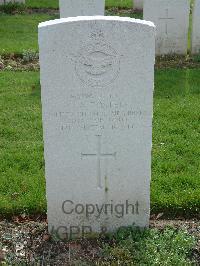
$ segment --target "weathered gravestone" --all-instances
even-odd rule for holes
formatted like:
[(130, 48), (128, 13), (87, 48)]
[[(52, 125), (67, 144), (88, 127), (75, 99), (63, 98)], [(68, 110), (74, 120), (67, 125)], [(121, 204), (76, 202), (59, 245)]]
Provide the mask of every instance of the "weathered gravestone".
[(192, 52), (193, 54), (197, 54), (200, 53), (200, 0), (195, 0), (193, 11), (193, 19), (192, 36)]
[(145, 0), (133, 0), (134, 9), (142, 10), (143, 8), (143, 1)]
[(85, 16), (100, 15), (104, 15), (105, 5), (105, 0), (59, 0), (60, 13), (60, 17), (62, 18), (80, 16)]
[(156, 54), (160, 55), (171, 54), (185, 54), (187, 51), (188, 39), (189, 17), (190, 9), (190, 5), (189, 0), (144, 0), (144, 19), (152, 21), (155, 23), (157, 31), (156, 44)]
[(25, 0), (0, 0), (0, 5), (11, 3), (25, 3)]
[(127, 18), (96, 16), (98, 17), (82, 17), (63, 19), (41, 23), (39, 27), (39, 38), (43, 115), (48, 213), (49, 230), (62, 236), (73, 231), (81, 234), (84, 230), (95, 232), (114, 230), (119, 227), (134, 224), (142, 227), (148, 226), (149, 220), (152, 129), (152, 119), (155, 43), (155, 28), (153, 23)]

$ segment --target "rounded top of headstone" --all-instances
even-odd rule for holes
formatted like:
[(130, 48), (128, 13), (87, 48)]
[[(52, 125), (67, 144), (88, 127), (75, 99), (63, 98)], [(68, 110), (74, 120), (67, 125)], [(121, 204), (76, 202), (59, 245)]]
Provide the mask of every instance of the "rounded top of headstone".
[(50, 26), (68, 23), (74, 22), (95, 21), (111, 21), (116, 22), (114, 21), (122, 22), (126, 22), (143, 25), (146, 26), (155, 28), (155, 24), (153, 23), (154, 22), (137, 19), (127, 17), (109, 16), (79, 16), (75, 17), (72, 17), (57, 19), (39, 23), (38, 28), (42, 28)]

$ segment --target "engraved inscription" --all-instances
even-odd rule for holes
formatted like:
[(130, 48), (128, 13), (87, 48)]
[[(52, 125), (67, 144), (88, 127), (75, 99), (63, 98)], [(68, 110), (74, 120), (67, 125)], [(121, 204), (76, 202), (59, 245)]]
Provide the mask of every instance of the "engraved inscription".
[(130, 130), (134, 128), (135, 126), (136, 121), (134, 121), (134, 118), (139, 118), (143, 115), (141, 111), (129, 110), (124, 112), (119, 110), (115, 110), (115, 111), (106, 112), (102, 111), (94, 111), (72, 112), (57, 112), (56, 115), (59, 118), (64, 121), (63, 122), (60, 129), (63, 131), (72, 131), (78, 129), (86, 131), (101, 131), (105, 129), (109, 129), (113, 130), (120, 129), (125, 129)]
[(108, 95), (97, 93), (89, 91), (87, 92), (74, 92), (72, 91), (69, 95), (67, 101), (66, 99), (65, 108), (58, 109), (51, 113), (47, 113), (46, 115), (50, 120), (55, 119), (56, 126), (58, 131), (72, 133), (77, 130), (91, 132), (95, 135), (99, 135), (108, 130), (113, 130), (111, 131), (120, 130), (135, 130), (136, 127), (141, 126), (147, 126), (146, 120), (152, 114), (148, 114), (145, 110), (132, 106), (132, 100), (120, 98), (118, 94), (113, 93)]
[(101, 30), (94, 30), (90, 37), (90, 42), (84, 44), (78, 53), (78, 55), (71, 60), (75, 61), (75, 71), (79, 79), (84, 83), (89, 86), (96, 87), (101, 87), (109, 84), (113, 82), (117, 77), (119, 73), (120, 69), (120, 56), (116, 50), (109, 44), (107, 43)]
[(112, 158), (116, 159), (116, 152), (112, 153), (102, 153), (101, 150), (101, 135), (97, 135), (97, 152), (95, 153), (81, 153), (81, 157), (96, 157), (97, 159), (97, 184), (98, 188), (102, 188), (103, 187), (102, 183), (101, 166), (101, 159), (104, 158)]

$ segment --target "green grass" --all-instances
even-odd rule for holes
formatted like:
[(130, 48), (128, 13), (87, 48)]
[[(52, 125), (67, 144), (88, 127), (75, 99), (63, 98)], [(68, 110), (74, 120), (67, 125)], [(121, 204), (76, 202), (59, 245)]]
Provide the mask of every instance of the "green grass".
[[(199, 143), (200, 135), (200, 116), (199, 112), (200, 92), (200, 69), (192, 70), (160, 70), (156, 72), (154, 112), (153, 157), (152, 169), (151, 204), (153, 213), (162, 212), (168, 215), (181, 215), (190, 216), (200, 212), (200, 163), (199, 165), (200, 151)], [(39, 72), (0, 72), (0, 149), (0, 209), (1, 213), (8, 214), (19, 213), (26, 209), (28, 213), (45, 212), (46, 208), (42, 132), (40, 97), (39, 84)]]
[(133, 1), (131, 0), (106, 0), (106, 7), (110, 8), (111, 7), (127, 8), (133, 8)]
[(59, 0), (26, 0), (26, 6), (33, 8), (58, 8), (59, 6)]
[[(20, 14), (14, 15), (10, 15), (0, 14), (0, 22), (1, 20), (0, 27), (0, 54), (8, 54), (12, 53), (21, 54), (25, 51), (29, 50), (38, 51), (38, 25), (40, 22), (57, 18), (59, 18), (55, 16), (51, 16), (47, 14), (35, 14), (27, 15), (29, 14), (18, 15)], [(141, 14), (132, 14), (130, 17), (141, 18)], [(127, 14), (123, 14), (124, 17)], [(115, 14), (118, 15), (120, 14)]]
[(175, 69), (166, 71), (162, 70), (157, 72), (156, 79), (156, 83), (154, 111), (153, 167), (152, 194), (152, 208), (154, 212), (162, 212), (188, 215), (200, 212), (200, 166), (199, 162), (200, 154), (200, 148), (199, 144), (200, 134), (200, 115), (199, 111), (200, 93), (200, 70), (178, 70)]
[[(41, 1), (35, 0), (26, 0), (26, 6), (36, 8), (58, 8), (59, 4), (57, 3), (60, 1), (56, 0), (39, 0)], [(132, 8), (133, 6), (132, 0), (106, 0), (106, 6), (109, 7), (117, 7), (128, 8)]]
[(44, 169), (42, 134), (41, 112), (40, 99), (40, 94), (38, 90), (38, 86), (39, 73), (0, 72), (0, 104), (1, 122), (0, 129), (0, 162), (0, 212), (5, 214), (16, 212), (45, 212), (45, 192)]
[(38, 23), (55, 18), (56, 17), (45, 14), (22, 15), (15, 15), (13, 16), (0, 14), (0, 22), (1, 20), (0, 27), (0, 54), (7, 53), (21, 53), (25, 50), (38, 50), (38, 41), (37, 34), (38, 30), (37, 29)]
[(191, 257), (192, 253), (192, 249), (195, 247), (196, 241), (194, 237), (189, 235), (187, 232), (182, 230), (178, 231), (171, 228), (165, 228), (163, 232), (161, 232), (155, 229), (147, 230), (143, 231), (133, 227), (120, 230), (112, 236), (112, 242), (116, 243), (113, 245), (105, 245), (103, 250), (103, 254), (102, 265), (150, 265), (159, 265), (163, 266), (170, 265), (176, 266), (191, 265), (196, 265)]

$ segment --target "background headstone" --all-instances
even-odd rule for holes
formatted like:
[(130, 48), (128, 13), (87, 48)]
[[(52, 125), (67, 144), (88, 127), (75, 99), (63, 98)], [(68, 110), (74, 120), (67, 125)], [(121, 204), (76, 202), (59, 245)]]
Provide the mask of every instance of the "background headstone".
[(143, 1), (145, 0), (133, 0), (134, 9), (142, 10), (143, 8)]
[(62, 18), (80, 16), (85, 16), (100, 15), (104, 15), (105, 7), (105, 0), (59, 0), (60, 16)]
[[(69, 234), (72, 227), (79, 228), (79, 234), (84, 226), (95, 232), (101, 232), (101, 230), (112, 230), (122, 226), (135, 224), (142, 227), (149, 225), (150, 197), (151, 149), (152, 141), (152, 116), (155, 50), (155, 28), (153, 23), (127, 18), (96, 16), (98, 17), (82, 17), (63, 19), (41, 23), (39, 27), (39, 38), (43, 115), (48, 214), (49, 230), (63, 234), (66, 230)], [(100, 215), (98, 210), (103, 210)]]
[(193, 19), (192, 36), (192, 52), (193, 54), (197, 54), (200, 53), (200, 0), (195, 0), (194, 6), (193, 9)]
[(156, 54), (160, 55), (171, 54), (184, 54), (187, 52), (188, 42), (189, 14), (190, 12), (190, 0), (161, 0), (163, 1), (157, 0), (144, 0), (144, 8), (143, 12), (145, 20), (153, 21), (156, 26)]
[(0, 5), (4, 4), (13, 3), (21, 3), (25, 4), (25, 0), (0, 0)]

